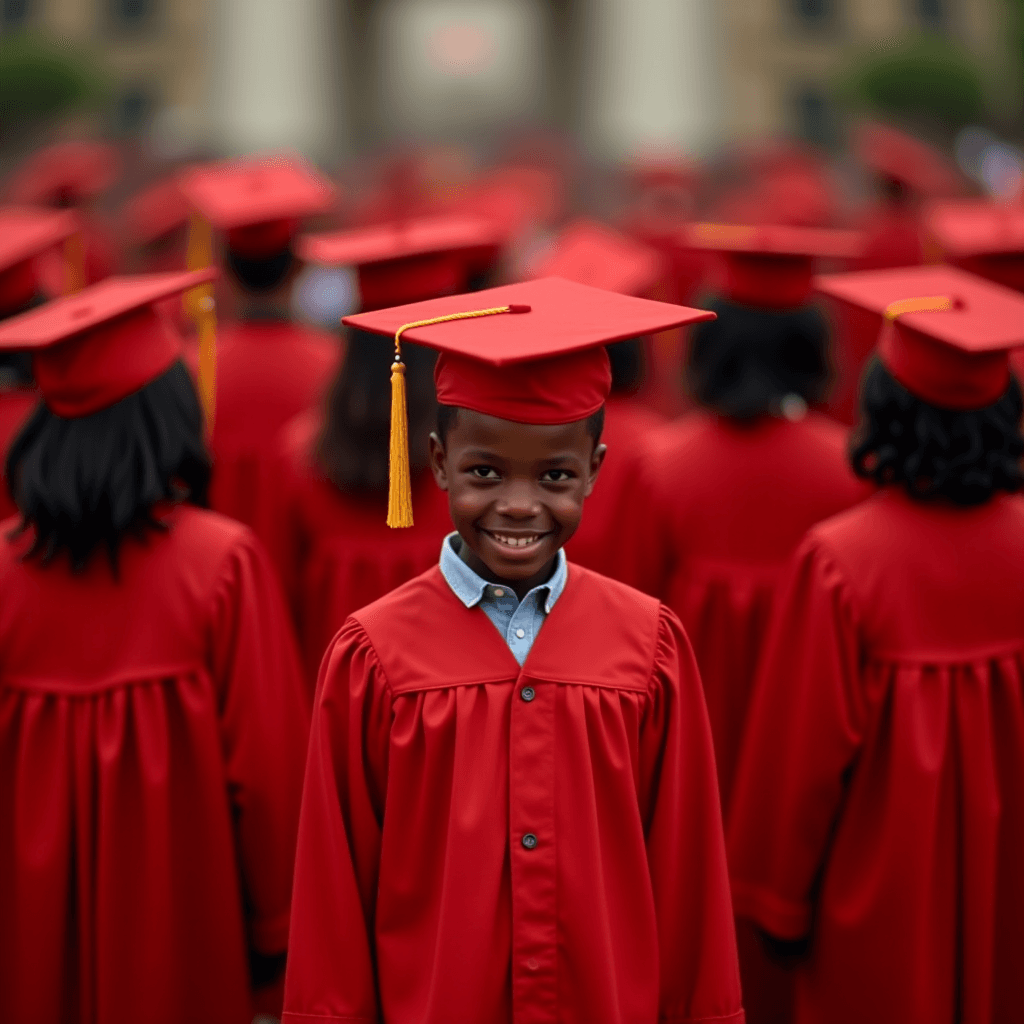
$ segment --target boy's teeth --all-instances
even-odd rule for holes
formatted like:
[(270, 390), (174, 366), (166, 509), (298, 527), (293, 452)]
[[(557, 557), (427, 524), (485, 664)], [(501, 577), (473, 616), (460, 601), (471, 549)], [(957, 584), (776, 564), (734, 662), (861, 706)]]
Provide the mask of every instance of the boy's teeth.
[(495, 538), (500, 542), (509, 546), (518, 547), (526, 546), (536, 541), (539, 535), (533, 535), (526, 537), (515, 538), (499, 534), (494, 534)]

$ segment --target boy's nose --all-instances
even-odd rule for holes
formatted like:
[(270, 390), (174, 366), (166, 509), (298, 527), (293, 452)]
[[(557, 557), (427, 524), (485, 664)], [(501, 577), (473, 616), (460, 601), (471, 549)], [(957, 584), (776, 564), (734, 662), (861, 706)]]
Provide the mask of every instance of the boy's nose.
[(511, 483), (504, 491), (496, 507), (499, 514), (515, 518), (531, 518), (539, 513), (541, 507), (541, 503), (535, 490), (527, 484), (519, 484)]

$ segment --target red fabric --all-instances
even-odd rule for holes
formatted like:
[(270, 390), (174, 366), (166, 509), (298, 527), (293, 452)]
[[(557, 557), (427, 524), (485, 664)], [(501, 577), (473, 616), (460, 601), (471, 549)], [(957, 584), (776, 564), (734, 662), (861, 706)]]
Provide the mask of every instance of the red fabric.
[(40, 393), (33, 388), (18, 387), (0, 391), (0, 461), (0, 472), (3, 476), (0, 486), (0, 521), (16, 513), (17, 509), (10, 494), (5, 469), (7, 455), (14, 440), (23, 425), (40, 401)]
[(599, 410), (609, 396), (612, 380), (609, 358), (605, 349), (601, 347), (532, 361), (497, 367), (472, 357), (441, 352), (435, 365), (434, 376), (438, 402), (469, 409), (510, 421), (537, 424), (571, 423), (588, 417)]
[(803, 305), (811, 294), (814, 269), (814, 259), (803, 257), (782, 257), (724, 252), (722, 260), (722, 290), (725, 296), (735, 302), (761, 308), (793, 308)]
[(623, 579), (628, 575), (626, 567), (622, 564), (624, 548), (621, 534), (625, 511), (633, 496), (640, 457), (649, 444), (652, 434), (666, 423), (664, 418), (633, 399), (613, 395), (605, 405), (605, 422), (602, 441), (607, 447), (606, 457), (594, 490), (586, 501), (583, 519), (577, 532), (566, 546), (566, 553), (572, 561), (612, 578)]
[(245, 948), (276, 954), (286, 948), (293, 854), (308, 717), (296, 656), (279, 592), (265, 557), (249, 532), (209, 512), (181, 507), (168, 513), (169, 532), (123, 545), (118, 583), (101, 555), (78, 577), (60, 560), (47, 567), (18, 558), (24, 542), (0, 544), (0, 934), (0, 1018), (37, 1024), (179, 1024), (184, 1020), (222, 1024), (252, 1019)]
[(258, 528), (260, 496), (264, 493), (267, 458), (281, 429), (293, 417), (320, 402), (335, 373), (341, 352), (341, 343), (330, 333), (284, 321), (243, 321), (225, 324), (218, 332), (216, 380), (216, 410), (211, 445), (215, 463), (210, 495), (211, 507)]
[(314, 460), (314, 447), (321, 428), (321, 417), (316, 411), (301, 414), (283, 430), (277, 455), (266, 475), (269, 486), (261, 516), (265, 542), (283, 580), (299, 638), (308, 684), (312, 693), (323, 654), (349, 615), (437, 563), (444, 536), (451, 530), (446, 494), (437, 488), (430, 473), (423, 473), (413, 484), (414, 527), (396, 532), (386, 526), (387, 493), (345, 494), (324, 477)]
[(812, 934), (811, 956), (798, 975), (798, 1021), (835, 1023), (1020, 1022), (1024, 1019), (1019, 966), (1024, 949), (1024, 604), (1024, 502), (1005, 495), (975, 509), (918, 503), (893, 488), (812, 530), (793, 559), (758, 681), (729, 823), (730, 861), (737, 912), (782, 938)]
[(1024, 293), (1024, 252), (981, 255), (961, 258), (949, 261), (962, 269), (996, 283)]
[(122, 160), (116, 147), (108, 143), (85, 140), (72, 140), (45, 146), (28, 157), (12, 177), (8, 189), (9, 200), (17, 203), (53, 205), (69, 202), (74, 205), (93, 198), (106, 190), (119, 178), (122, 168)]
[(625, 579), (665, 601), (680, 617), (693, 645), (703, 681), (715, 747), (723, 806), (728, 809), (733, 777), (752, 684), (779, 578), (793, 550), (811, 525), (848, 507), (870, 493), (869, 486), (855, 477), (846, 460), (846, 429), (813, 412), (798, 422), (766, 417), (747, 427), (702, 411), (666, 427), (647, 445), (633, 489), (635, 497), (625, 533), (633, 540)]
[[(522, 670), (480, 608), (465, 609), (436, 567), (352, 617), (335, 640), (322, 667), (302, 809), (284, 1019), (287, 1024), (387, 1021), (391, 1024), (636, 1022), (743, 1021), (710, 738), (696, 668), (676, 617), (647, 597), (571, 564), (567, 587), (545, 622)], [(535, 849), (521, 845), (526, 833), (537, 835)], [(522, 700), (524, 683), (535, 690), (535, 700)]]

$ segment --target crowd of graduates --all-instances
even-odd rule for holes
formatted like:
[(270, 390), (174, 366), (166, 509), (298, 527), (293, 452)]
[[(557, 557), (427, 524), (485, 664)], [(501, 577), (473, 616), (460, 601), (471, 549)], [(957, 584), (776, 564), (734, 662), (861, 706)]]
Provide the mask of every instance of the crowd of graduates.
[(1022, 400), (1013, 350), (1024, 345), (1024, 202), (978, 197), (939, 152), (889, 127), (869, 125), (853, 147), (872, 194), (854, 206), (824, 158), (790, 142), (754, 145), (713, 166), (640, 158), (601, 179), (548, 140), (476, 170), (446, 151), (406, 151), (338, 181), (292, 153), (167, 167), (113, 211), (122, 157), (106, 142), (67, 142), (34, 153), (5, 185), (0, 210), (0, 444), (5, 454), (0, 537), (0, 1018), (19, 1024), (233, 1024), (282, 1015), (286, 1024), (371, 1023), (792, 1024), (1012, 1024), (1024, 1020), (1024, 532)]

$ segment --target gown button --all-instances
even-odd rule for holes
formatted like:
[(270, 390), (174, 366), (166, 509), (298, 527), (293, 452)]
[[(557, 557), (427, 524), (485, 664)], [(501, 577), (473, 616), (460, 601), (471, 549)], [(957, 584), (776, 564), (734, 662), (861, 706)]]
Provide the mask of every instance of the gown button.
[(528, 703), (533, 701), (536, 696), (536, 692), (534, 688), (530, 686), (524, 686), (521, 690), (521, 698), (523, 701)]
[(536, 835), (532, 833), (527, 833), (523, 835), (521, 842), (524, 848), (528, 850), (533, 850), (538, 844), (538, 839)]

